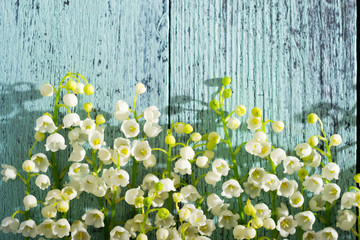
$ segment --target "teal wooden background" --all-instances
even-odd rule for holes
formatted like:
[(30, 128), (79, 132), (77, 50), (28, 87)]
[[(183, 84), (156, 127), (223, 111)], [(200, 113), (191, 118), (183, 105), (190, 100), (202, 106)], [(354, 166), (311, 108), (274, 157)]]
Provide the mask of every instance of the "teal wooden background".
[[(230, 107), (241, 103), (250, 108), (258, 106), (264, 109), (265, 117), (286, 122), (285, 129), (281, 134), (272, 136), (272, 143), (290, 150), (316, 131), (315, 127), (304, 124), (308, 112), (316, 112), (322, 117), (328, 134), (337, 133), (342, 134), (344, 144), (336, 151), (336, 159), (347, 177), (356, 172), (356, 17), (356, 0), (318, 0), (314, 1), (276, 0), (255, 1), (217, 0), (154, 0), (150, 1), (134, 0), (120, 1), (112, 0), (18, 1), (1, 1), (0, 6), (0, 107), (0, 119), (1, 123), (0, 140), (1, 163), (11, 164), (20, 168), (33, 139), (35, 121), (43, 112), (52, 110), (50, 102), (39, 94), (38, 89), (43, 82), (57, 83), (68, 70), (84, 74), (96, 88), (95, 96), (80, 99), (81, 103), (91, 100), (95, 106), (109, 118), (118, 99), (131, 100), (133, 95), (128, 93), (135, 83), (141, 81), (148, 87), (148, 93), (141, 97), (143, 107), (156, 103), (162, 111), (161, 124), (179, 120), (195, 124), (196, 130), (204, 132), (210, 127), (216, 127), (216, 117), (208, 108), (208, 102), (218, 89), (216, 79), (227, 75), (233, 78), (232, 87), (234, 91)], [(19, 180), (0, 183), (0, 219), (12, 214), (18, 206), (22, 206), (23, 188)], [(237, 144), (250, 137), (244, 124), (233, 138)], [(241, 154), (241, 161), (246, 165), (264, 165), (258, 159)], [(212, 239), (232, 239), (232, 233), (219, 228)], [(109, 121), (108, 133), (111, 137), (119, 135), (119, 128), (114, 121)], [(82, 206), (92, 206), (93, 198), (77, 204), (80, 208), (71, 211), (72, 216), (83, 212)], [(337, 181), (342, 187), (353, 183), (352, 178), (346, 177)], [(0, 234), (0, 239), (20, 239), (13, 236)], [(350, 234), (343, 234), (340, 239), (351, 239)], [(125, 209), (120, 216), (128, 215)], [(215, 190), (220, 191), (220, 183)], [(205, 190), (212, 190), (200, 185)]]

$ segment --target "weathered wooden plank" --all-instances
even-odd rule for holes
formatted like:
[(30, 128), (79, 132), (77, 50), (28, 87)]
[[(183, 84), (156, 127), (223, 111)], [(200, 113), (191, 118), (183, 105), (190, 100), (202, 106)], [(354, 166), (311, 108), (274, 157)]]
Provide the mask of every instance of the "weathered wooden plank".
[[(206, 132), (216, 125), (217, 116), (208, 110), (207, 104), (214, 96), (214, 92), (219, 91), (215, 79), (227, 75), (233, 78), (232, 88), (235, 92), (228, 105), (231, 109), (238, 104), (243, 104), (250, 109), (255, 106), (263, 107), (266, 118), (285, 121), (285, 131), (277, 135), (272, 134), (271, 140), (275, 145), (289, 149), (288, 154), (294, 154), (293, 148), (299, 143), (307, 140), (310, 135), (320, 132), (318, 128), (305, 123), (306, 117), (310, 112), (317, 112), (324, 122), (327, 134), (339, 133), (343, 136), (344, 144), (334, 154), (338, 160), (344, 176), (349, 176), (355, 174), (356, 138), (356, 122), (355, 118), (356, 100), (355, 80), (356, 74), (356, 55), (355, 50), (356, 28), (354, 19), (356, 19), (356, 1), (254, 1), (171, 1), (171, 109), (173, 121), (181, 120), (196, 124), (196, 130)], [(239, 158), (245, 166), (261, 165), (266, 167), (265, 162), (242, 153)], [(250, 137), (243, 118), (241, 130), (233, 135), (234, 142), (238, 144)], [(215, 240), (232, 238), (232, 233), (221, 229), (212, 236)], [(351, 177), (343, 177), (338, 182), (344, 189), (354, 182)], [(217, 184), (215, 189), (202, 185), (203, 191), (221, 192), (221, 184)], [(220, 148), (216, 154), (223, 154), (224, 149)], [(345, 239), (350, 239), (351, 234), (343, 235)]]
[[(51, 111), (52, 106), (49, 99), (42, 98), (38, 90), (42, 83), (48, 81), (55, 85), (68, 70), (81, 73), (97, 88), (94, 96), (81, 98), (79, 106), (88, 101), (93, 102), (94, 106), (108, 118), (112, 118), (112, 114), (116, 101), (122, 99), (131, 103), (134, 95), (134, 87), (136, 82), (143, 82), (148, 89), (148, 93), (139, 97), (139, 109), (143, 110), (150, 105), (156, 104), (162, 112), (166, 109), (169, 96), (167, 89), (169, 80), (168, 75), (168, 0), (160, 0), (145, 2), (140, 0), (130, 1), (40, 1), (2, 1), (0, 5), (0, 39), (1, 105), (1, 163), (11, 164), (21, 169), (21, 162), (27, 158), (27, 152), (32, 143), (36, 118), (46, 111)], [(7, 183), (0, 181), (0, 205), (1, 219), (12, 214), (22, 203), (24, 187), (18, 179)], [(70, 214), (72, 219), (81, 217), (86, 208), (98, 207), (97, 199), (92, 198), (75, 203)], [(111, 140), (116, 136), (120, 136), (120, 125), (115, 121), (111, 121), (108, 127), (108, 144), (112, 145)], [(118, 211), (118, 220), (130, 217), (128, 209), (121, 205)], [(1, 239), (19, 239), (19, 236), (0, 234)], [(167, 123), (167, 114), (162, 115), (160, 122)], [(138, 175), (144, 175), (141, 167)]]

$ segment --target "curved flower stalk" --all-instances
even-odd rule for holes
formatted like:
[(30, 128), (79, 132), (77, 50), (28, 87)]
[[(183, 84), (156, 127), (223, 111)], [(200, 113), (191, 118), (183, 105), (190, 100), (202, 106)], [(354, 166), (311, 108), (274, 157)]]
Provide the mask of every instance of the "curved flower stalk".
[[(163, 129), (159, 124), (160, 111), (155, 105), (149, 106), (141, 113), (137, 107), (138, 98), (146, 92), (146, 87), (139, 82), (135, 87), (135, 95), (131, 105), (120, 99), (115, 105), (114, 118), (120, 122), (121, 134), (110, 143), (106, 141), (106, 118), (94, 112), (92, 103), (85, 103), (83, 107), (88, 116), (84, 119), (72, 110), (78, 103), (78, 96), (83, 93), (87, 95), (93, 94), (94, 89), (81, 74), (68, 72), (56, 88), (49, 84), (42, 85), (40, 91), (43, 96), (54, 97), (54, 113), (46, 113), (36, 120), (35, 142), (29, 151), (27, 159), (22, 162), (22, 171), (5, 164), (1, 165), (2, 181), (21, 179), (25, 185), (24, 206), (2, 221), (0, 229), (5, 233), (19, 233), (27, 239), (42, 236), (48, 239), (91, 239), (92, 229), (102, 229), (103, 239), (131, 239), (145, 240), (155, 236), (157, 240), (185, 239), (210, 240), (216, 228), (224, 228), (232, 232), (235, 239), (277, 239), (282, 238), (313, 239), (339, 239), (338, 229), (351, 232), (360, 239), (355, 224), (360, 224), (354, 210), (360, 206), (360, 190), (358, 186), (352, 186), (346, 191), (335, 183), (341, 176), (341, 169), (331, 151), (343, 141), (338, 133), (327, 137), (320, 117), (313, 113), (307, 117), (310, 124), (320, 123), (320, 134), (311, 136), (306, 142), (300, 143), (291, 151), (272, 145), (268, 134), (281, 132), (284, 128), (284, 122), (264, 119), (261, 109), (256, 107), (251, 110), (245, 124), (251, 132), (251, 138), (236, 146), (231, 141), (230, 135), (236, 135), (247, 109), (242, 105), (236, 106), (229, 115), (225, 109), (227, 99), (231, 97), (230, 78), (224, 77), (218, 100), (210, 100), (210, 108), (220, 116), (223, 134), (212, 130), (203, 134), (195, 131), (190, 123), (176, 122), (167, 129), (164, 144), (150, 144), (149, 138), (156, 138)], [(70, 202), (92, 195), (97, 198), (98, 206), (84, 210), (81, 216), (69, 216)], [(247, 154), (253, 155), (268, 162), (268, 168), (250, 166), (247, 170), (237, 156), (243, 147)], [(200, 180), (209, 185), (209, 190), (221, 183), (221, 193), (205, 192), (198, 187)], [(47, 194), (45, 199), (40, 199), (29, 189), (32, 183)], [(223, 142), (230, 152), (230, 160), (221, 152), (215, 154), (214, 149)], [(58, 157), (58, 152), (68, 148), (72, 149), (68, 158)], [(119, 208), (133, 210), (125, 218), (120, 219)], [(32, 219), (40, 203), (41, 222), (36, 222)], [(144, 177), (138, 174), (139, 163), (149, 171)], [(271, 204), (263, 201), (264, 194), (270, 194)], [(237, 206), (233, 208), (227, 201), (236, 198)], [(38, 145), (46, 139), (44, 152)], [(24, 215), (24, 221), (15, 218), (18, 213)], [(356, 183), (360, 184), (360, 173), (355, 178)], [(162, 161), (167, 164), (163, 169), (159, 166)], [(314, 229), (316, 222), (323, 229)], [(61, 108), (66, 110), (65, 114), (58, 113)], [(203, 169), (207, 172), (201, 175), (199, 169)], [(50, 167), (51, 179), (47, 174)], [(280, 179), (280, 172), (285, 175)], [(62, 170), (57, 169), (65, 164)]]

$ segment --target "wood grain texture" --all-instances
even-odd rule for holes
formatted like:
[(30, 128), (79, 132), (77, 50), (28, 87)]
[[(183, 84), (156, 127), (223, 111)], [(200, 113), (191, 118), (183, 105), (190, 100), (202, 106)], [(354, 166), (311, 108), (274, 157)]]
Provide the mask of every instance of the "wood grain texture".
[[(340, 133), (345, 143), (334, 153), (344, 175), (337, 183), (345, 188), (354, 183), (351, 177), (356, 171), (356, 50), (355, 46), (356, 34), (355, 21), (350, 20), (356, 18), (356, 1), (286, 1), (282, 0), (252, 1), (225, 0), (221, 1), (180, 1), (171, 1), (171, 59), (170, 94), (171, 118), (175, 121), (181, 120), (196, 123), (197, 131), (206, 132), (215, 126), (219, 126), (218, 133), (222, 132), (217, 116), (208, 107), (208, 103), (219, 90), (220, 79), (224, 76), (232, 77), (233, 96), (227, 105), (230, 112), (237, 104), (243, 104), (250, 109), (255, 106), (262, 108), (266, 119), (281, 120), (285, 122), (285, 130), (279, 134), (270, 134), (273, 145), (289, 149), (288, 154), (294, 155), (293, 148), (299, 143), (306, 141), (309, 136), (319, 133), (319, 129), (309, 124), (305, 124), (307, 115), (311, 112), (315, 112), (323, 119), (327, 134)], [(238, 161), (241, 166), (241, 175), (245, 174), (249, 166), (257, 165), (267, 167), (266, 162), (246, 154), (240, 154)], [(252, 137), (246, 129), (246, 121), (242, 119), (242, 125), (238, 131), (231, 134), (236, 146)], [(213, 239), (232, 239), (232, 232), (220, 229), (213, 235)], [(221, 183), (217, 184), (215, 189), (200, 182), (202, 191), (221, 192)], [(224, 156), (225, 149), (221, 146), (215, 153), (219, 156)], [(351, 234), (341, 232), (341, 239), (351, 239)], [(233, 201), (227, 201), (236, 209)], [(264, 198), (269, 203), (270, 199)]]
[[(112, 112), (117, 101), (121, 99), (132, 103), (135, 83), (143, 82), (150, 93), (139, 97), (140, 111), (155, 103), (162, 112), (167, 106), (169, 95), (167, 91), (169, 82), (168, 75), (168, 20), (167, 15), (168, 1), (157, 0), (150, 3), (140, 0), (132, 1), (68, 1), (2, 1), (0, 5), (0, 41), (1, 103), (1, 144), (0, 151), (4, 153), (1, 157), (1, 163), (12, 164), (21, 170), (21, 164), (27, 157), (27, 152), (33, 143), (35, 120), (46, 111), (52, 111), (52, 100), (41, 97), (38, 88), (46, 81), (56, 85), (69, 70), (83, 74), (97, 89), (92, 97), (81, 97), (79, 104), (80, 108), (87, 101), (93, 102), (95, 108), (105, 115), (107, 119), (112, 118)], [(22, 201), (24, 188), (19, 179), (6, 183), (0, 181), (0, 205), (1, 219), (12, 214), (18, 206), (23, 206)], [(92, 198), (76, 202), (69, 215), (79, 218), (87, 208), (98, 208), (97, 199)], [(109, 134), (107, 141), (111, 143), (111, 139), (120, 136), (120, 124), (112, 120), (107, 130)], [(129, 209), (120, 204), (118, 219), (129, 218)], [(0, 232), (0, 239), (19, 239), (21, 236), (5, 235)], [(167, 122), (167, 114), (161, 116), (161, 122)], [(95, 232), (93, 239), (101, 239)], [(139, 169), (139, 175), (143, 175), (143, 169)], [(45, 151), (42, 147), (37, 151)], [(31, 191), (36, 191), (36, 185)], [(42, 199), (46, 196), (40, 193)], [(127, 170), (131, 171), (131, 165)]]
[[(17, 0), (0, 2), (0, 70), (1, 76), (0, 121), (1, 125), (0, 138), (1, 163), (11, 164), (20, 168), (33, 141), (34, 122), (41, 114), (52, 109), (50, 101), (41, 97), (37, 90), (44, 80), (54, 84), (69, 70), (84, 74), (96, 88), (95, 96), (80, 98), (80, 106), (87, 101), (93, 102), (96, 108), (107, 117), (111, 118), (114, 105), (120, 98), (130, 103), (134, 94), (129, 92), (136, 82), (142, 81), (148, 88), (148, 93), (141, 97), (142, 108), (156, 103), (163, 112), (161, 123), (182, 121), (194, 124), (195, 130), (204, 133), (219, 125), (217, 117), (208, 107), (208, 103), (219, 89), (219, 79), (226, 75), (233, 79), (231, 86), (234, 92), (227, 106), (230, 111), (238, 104), (244, 104), (249, 110), (255, 106), (262, 107), (266, 119), (281, 120), (285, 122), (285, 130), (279, 134), (271, 134), (272, 144), (291, 150), (287, 154), (294, 154), (293, 147), (319, 131), (314, 125), (305, 124), (307, 114), (314, 111), (323, 119), (327, 134), (338, 133), (342, 135), (344, 144), (334, 153), (345, 176), (353, 175), (356, 170), (356, 41), (356, 0), (321, 0), (317, 1), (273, 0), (257, 1), (217, 0), (164, 0), (144, 1), (140, 0), (44, 1), (40, 0), (26, 1)], [(18, 206), (22, 206), (23, 187), (19, 179), (6, 183), (0, 181), (0, 212), (1, 219), (12, 214)], [(249, 166), (267, 166), (265, 162), (242, 152), (238, 158), (242, 175)], [(86, 208), (97, 207), (93, 198), (75, 204), (70, 216), (80, 216)], [(232, 133), (233, 143), (237, 145), (251, 137), (242, 118), (241, 130)], [(119, 125), (114, 121), (109, 122), (107, 143), (120, 134)], [(232, 232), (218, 228), (211, 239), (232, 239)], [(214, 190), (200, 181), (201, 191), (221, 193), (221, 183)], [(354, 183), (351, 177), (339, 179), (339, 185), (345, 187)], [(129, 212), (123, 205), (119, 207), (119, 219), (128, 216)], [(0, 239), (19, 239), (19, 236), (0, 234)], [(351, 239), (351, 234), (341, 232), (341, 239)], [(218, 156), (224, 152), (224, 147), (215, 151)], [(139, 175), (144, 175), (144, 171), (140, 168)], [(93, 239), (101, 239), (96, 233)]]

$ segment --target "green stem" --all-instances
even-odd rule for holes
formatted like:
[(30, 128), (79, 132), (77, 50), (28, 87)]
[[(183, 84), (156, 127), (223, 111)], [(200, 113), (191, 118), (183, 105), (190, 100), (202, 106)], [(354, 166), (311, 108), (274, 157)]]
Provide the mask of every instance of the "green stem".
[(59, 189), (61, 188), (59, 178), (58, 167), (56, 158), (56, 154), (57, 153), (53, 152), (51, 154), (51, 164), (52, 162), (51, 166), (53, 177), (53, 189)]
[(97, 166), (96, 157), (95, 153), (96, 155), (96, 150), (92, 150), (92, 160), (93, 170), (96, 174), (97, 175), (98, 175)]
[[(223, 107), (222, 93), (223, 87), (222, 90), (220, 92), (220, 110), (223, 127), (224, 133), (226, 137), (227, 142), (229, 149), (230, 154), (232, 163), (233, 164), (233, 168), (232, 168), (234, 173), (235, 179), (236, 180), (239, 182), (240, 179), (238, 167), (236, 160), (235, 155), (233, 151), (230, 138), (227, 130), (226, 121), (224, 114)], [(243, 223), (245, 218), (244, 215), (243, 209), (241, 196), (238, 197), (238, 202), (240, 218), (239, 220), (241, 225)]]
[(329, 227), (331, 223), (330, 220), (331, 222), (331, 208), (332, 208), (330, 203), (328, 201), (326, 204), (326, 227)]
[[(276, 224), (277, 220), (277, 190), (273, 191), (271, 191), (272, 201), (272, 217)], [(269, 158), (266, 158), (269, 160), (271, 168), (272, 173), (276, 175), (276, 167), (273, 161)], [(272, 238), (277, 238), (278, 233), (276, 229), (275, 228), (272, 232)]]
[(131, 183), (132, 188), (135, 188), (136, 187), (136, 183), (137, 169), (138, 163), (134, 157), (133, 158), (132, 174)]
[(111, 205), (111, 214), (110, 227), (110, 231), (114, 226), (115, 217), (116, 207), (116, 202), (115, 204), (116, 198), (117, 188), (115, 187), (112, 200)]
[[(171, 168), (171, 159), (172, 161), (171, 156), (171, 152), (172, 146), (170, 145), (168, 146), (167, 157), (167, 171), (169, 175), (170, 178)], [(168, 211), (169, 209), (170, 213), (172, 213), (172, 209), (171, 199), (170, 197), (166, 200), (166, 204)]]

